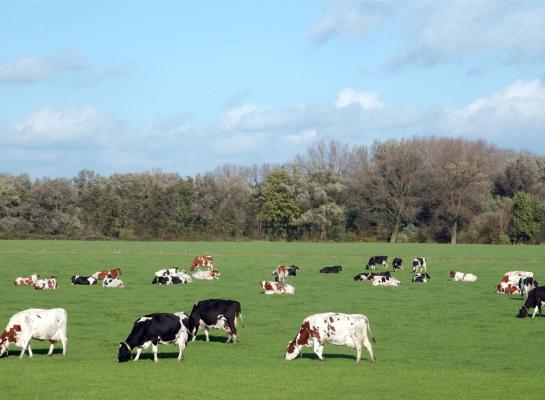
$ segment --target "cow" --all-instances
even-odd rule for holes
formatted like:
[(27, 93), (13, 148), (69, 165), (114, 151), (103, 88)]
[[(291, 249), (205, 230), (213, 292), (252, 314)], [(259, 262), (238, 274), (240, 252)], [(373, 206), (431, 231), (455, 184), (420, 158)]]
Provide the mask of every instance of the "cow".
[(496, 287), (496, 293), (503, 294), (507, 294), (511, 295), (515, 294), (519, 294), (522, 292), (521, 291), (518, 285), (504, 282), (500, 282)]
[(165, 285), (172, 285), (185, 283), (185, 281), (184, 281), (177, 276), (172, 276), (168, 275), (170, 276), (163, 276), (159, 277), (155, 276), (152, 282), (152, 284)]
[(377, 264), (381, 265), (380, 264), (385, 266), (385, 271), (388, 267), (387, 261), (388, 257), (389, 256), (374, 256), (369, 259), (369, 260), (366, 266), (366, 270), (370, 269), (375, 270)]
[(425, 273), (418, 273), (412, 278), (412, 282), (419, 283), (427, 283), (427, 280), (431, 279), (429, 274)]
[(509, 271), (504, 274), (500, 282), (504, 282), (505, 283), (518, 285), (519, 280), (522, 278), (533, 278), (533, 272), (521, 271)]
[(281, 282), (263, 281), (259, 283), (262, 290), (262, 293), (267, 294), (294, 294), (295, 290), (294, 286)]
[(177, 267), (171, 267), (173, 268), (168, 268), (159, 270), (155, 272), (155, 277), (164, 277), (168, 276), (177, 275), (179, 271), (179, 268)]
[(453, 281), (458, 281), (473, 282), (477, 281), (478, 277), (476, 275), (469, 273), (465, 273), (454, 271), (450, 271), (450, 273), (449, 274)]
[(398, 269), (404, 270), (403, 267), (403, 262), (401, 258), (394, 258), (393, 262), (392, 263), (392, 267), (395, 273)]
[(122, 363), (131, 360), (133, 349), (138, 349), (133, 361), (138, 362), (142, 349), (146, 349), (152, 346), (153, 356), (153, 362), (158, 363), (157, 350), (158, 344), (176, 344), (180, 350), (176, 361), (181, 362), (183, 359), (183, 352), (189, 338), (189, 334), (187, 329), (188, 317), (184, 312), (178, 312), (174, 313), (153, 313), (142, 316), (135, 321), (132, 329), (126, 340), (120, 343), (117, 360)]
[(118, 278), (116, 278), (106, 277), (103, 281), (103, 287), (106, 288), (122, 288), (125, 286), (124, 285), (123, 281)]
[(423, 257), (418, 257), (413, 260), (412, 267), (412, 272), (427, 272), (427, 268), (426, 259)]
[(541, 306), (545, 305), (545, 286), (535, 288), (528, 293), (528, 297), (526, 301), (519, 311), (517, 317), (522, 318), (527, 317), (529, 308), (534, 308), (534, 311), (532, 315), (533, 319), (539, 310), (539, 315), (542, 316)]
[(71, 277), (71, 284), (74, 285), (93, 285), (97, 283), (97, 279), (91, 276), (92, 277), (87, 277), (75, 275)]
[(18, 277), (13, 281), (13, 285), (16, 286), (28, 286), (33, 285), (38, 279), (40, 274), (34, 273), (29, 276), (25, 277)]
[(206, 255), (208, 256), (196, 256), (192, 262), (191, 269), (189, 270), (193, 271), (198, 269), (203, 266), (204, 266), (208, 267), (209, 271), (213, 269), (213, 260), (212, 256)]
[(518, 285), (520, 289), (522, 297), (522, 298), (526, 297), (527, 298), (530, 291), (538, 287), (539, 285), (537, 281), (530, 277), (526, 277), (528, 278), (520, 278), (519, 281)]
[(35, 290), (53, 290), (57, 289), (57, 281), (56, 277), (49, 277), (51, 278), (40, 279), (35, 282), (33, 286)]
[(384, 276), (379, 276), (374, 276), (372, 282), (373, 286), (397, 286), (401, 283), (398, 279), (390, 277)]
[(284, 265), (282, 264), (277, 266), (277, 267), (272, 273), (275, 278), (276, 283), (277, 282), (284, 282), (286, 276), (288, 276), (288, 268)]
[(188, 325), (188, 329), (194, 340), (195, 340), (200, 325), (204, 325), (206, 342), (209, 342), (209, 337), (208, 328), (215, 328), (224, 330), (228, 335), (226, 343), (236, 343), (237, 327), (237, 317), (239, 315), (242, 323), (241, 305), (238, 301), (217, 299), (209, 299), (196, 302), (190, 314)]
[(297, 266), (292, 264), (292, 265), (288, 267), (288, 275), (291, 276), (296, 276), (299, 272), (300, 268)]
[(338, 273), (342, 271), (342, 266), (329, 266), (321, 268), (319, 272), (322, 273)]
[(193, 273), (192, 276), (194, 279), (201, 280), (211, 280), (218, 279), (221, 274), (218, 270), (214, 269), (206, 271), (198, 271)]
[(383, 276), (390, 277), (391, 275), (389, 271), (384, 271), (386, 272), (374, 273), (375, 272), (371, 273), (364, 272), (357, 275), (353, 278), (356, 281), (372, 281), (375, 276)]
[(373, 363), (376, 361), (370, 339), (375, 343), (375, 339), (372, 335), (368, 319), (365, 315), (359, 314), (352, 314), (334, 313), (330, 312), (328, 313), (314, 314), (304, 319), (298, 334), (288, 345), (285, 355), (285, 359), (289, 361), (294, 359), (300, 354), (303, 346), (313, 346), (313, 351), (321, 361), (325, 360), (323, 354), (324, 344), (344, 345), (350, 348), (356, 348), (356, 362), (360, 362), (361, 356), (362, 346), (366, 348), (369, 353)]
[(91, 276), (97, 280), (104, 280), (108, 275), (112, 278), (116, 278), (122, 274), (122, 272), (121, 268), (113, 268), (105, 270), (101, 271), (98, 271), (91, 275)]
[(22, 349), (19, 358), (23, 358), (25, 351), (28, 350), (29, 357), (33, 356), (30, 343), (31, 339), (46, 340), (50, 341), (50, 347), (47, 355), (52, 356), (55, 344), (60, 340), (62, 344), (62, 354), (66, 357), (67, 333), (67, 314), (65, 310), (61, 308), (55, 308), (53, 309), (28, 309), (14, 314), (10, 319), (4, 331), (0, 337), (0, 357), (7, 352), (8, 347), (11, 343)]
[(184, 283), (191, 283), (192, 281), (192, 277), (188, 274), (187, 274), (185, 270), (181, 270), (175, 275)]

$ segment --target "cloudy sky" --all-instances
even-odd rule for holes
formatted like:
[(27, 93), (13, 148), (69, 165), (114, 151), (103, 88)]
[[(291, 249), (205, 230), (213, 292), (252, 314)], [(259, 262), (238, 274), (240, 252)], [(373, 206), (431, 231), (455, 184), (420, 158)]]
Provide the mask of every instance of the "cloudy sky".
[(155, 168), (192, 176), (226, 163), (241, 165), (286, 162), (317, 141), (335, 139), (351, 144), (369, 144), (378, 139), (434, 135), (484, 139), (499, 146), (545, 154), (545, 2), (440, 1), (366, 2), (222, 2), (109, 3), (105, 2), (0, 3), (0, 104), (0, 172), (28, 173), (32, 176), (74, 176), (80, 169), (91, 169), (106, 176), (114, 172), (138, 172)]

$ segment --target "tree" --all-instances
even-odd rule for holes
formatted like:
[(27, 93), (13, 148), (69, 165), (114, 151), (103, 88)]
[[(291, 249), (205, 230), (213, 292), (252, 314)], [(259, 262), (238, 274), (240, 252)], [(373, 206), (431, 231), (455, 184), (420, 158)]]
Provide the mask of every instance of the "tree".
[(511, 223), (509, 231), (509, 235), (512, 241), (526, 243), (533, 241), (539, 229), (538, 213), (538, 204), (532, 196), (525, 192), (519, 192), (513, 197), (511, 209)]

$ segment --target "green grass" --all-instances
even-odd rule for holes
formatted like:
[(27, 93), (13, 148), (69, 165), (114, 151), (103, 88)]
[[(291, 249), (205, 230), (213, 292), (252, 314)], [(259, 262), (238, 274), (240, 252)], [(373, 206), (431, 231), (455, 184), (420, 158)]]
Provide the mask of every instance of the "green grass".
[[(543, 353), (545, 341), (545, 318), (519, 320), (514, 317), (521, 304), (520, 298), (495, 294), (495, 285), (506, 270), (531, 270), (540, 282), (545, 280), (545, 246), (523, 246), (338, 244), (242, 242), (238, 243), (204, 242), (82, 242), (60, 241), (0, 241), (0, 325), (2, 329), (15, 312), (32, 307), (42, 308), (63, 307), (68, 311), (68, 356), (65, 360), (58, 352), (51, 359), (44, 355), (49, 344), (33, 341), (34, 358), (19, 360), (17, 348), (11, 346), (9, 358), (0, 359), (1, 398), (101, 398), (174, 398), (191, 397), (251, 399), (305, 399), (309, 398), (376, 399), (491, 399), (516, 397), (542, 399), (545, 392)], [(237, 345), (225, 345), (225, 333), (212, 329), (213, 342), (206, 344), (201, 340), (188, 344), (182, 364), (176, 363), (177, 349), (173, 346), (159, 346), (159, 364), (153, 364), (149, 350), (139, 363), (116, 363), (118, 343), (126, 338), (136, 317), (151, 312), (190, 311), (195, 301), (207, 298), (229, 298), (241, 301), (245, 328), (240, 328)], [(310, 347), (304, 350), (304, 357), (288, 362), (282, 358), (288, 341), (295, 336), (302, 320), (308, 315), (328, 311), (362, 313), (368, 316), (377, 341), (374, 346), (378, 362), (373, 366), (366, 351), (360, 364), (354, 362), (355, 352), (345, 347), (325, 345), (326, 362), (318, 362)], [(352, 280), (371, 255), (401, 256), (407, 264), (416, 256), (426, 256), (431, 280), (426, 284), (411, 284), (409, 268), (398, 274), (402, 282), (401, 287), (376, 287)], [(196, 281), (189, 285), (158, 287), (151, 284), (154, 271), (171, 265), (188, 266), (194, 255), (211, 254), (222, 274), (219, 281)], [(288, 280), (297, 288), (294, 296), (266, 296), (259, 293), (258, 281), (272, 279), (271, 272), (280, 263), (300, 265), (301, 275)], [(101, 287), (70, 287), (69, 280), (73, 273), (84, 275), (109, 266), (121, 266), (126, 289), (105, 289)], [(59, 277), (60, 286), (57, 291), (40, 291), (11, 285), (13, 278), (34, 272)], [(474, 283), (454, 283), (447, 278), (450, 270), (476, 273), (480, 279)], [(318, 274), (319, 267), (341, 263), (344, 272), (337, 275)]]

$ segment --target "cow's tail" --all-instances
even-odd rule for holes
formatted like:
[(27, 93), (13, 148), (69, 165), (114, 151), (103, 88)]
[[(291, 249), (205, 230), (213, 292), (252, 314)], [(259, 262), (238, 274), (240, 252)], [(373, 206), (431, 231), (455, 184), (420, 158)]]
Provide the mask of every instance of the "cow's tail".
[(244, 327), (244, 324), (242, 316), (240, 304), (238, 304), (237, 311), (235, 315), (235, 318), (239, 317), (240, 321), (242, 327)]
[(367, 320), (367, 331), (368, 337), (373, 341), (371, 342), (376, 343), (376, 340), (371, 331), (370, 324), (368, 318), (366, 318)]

